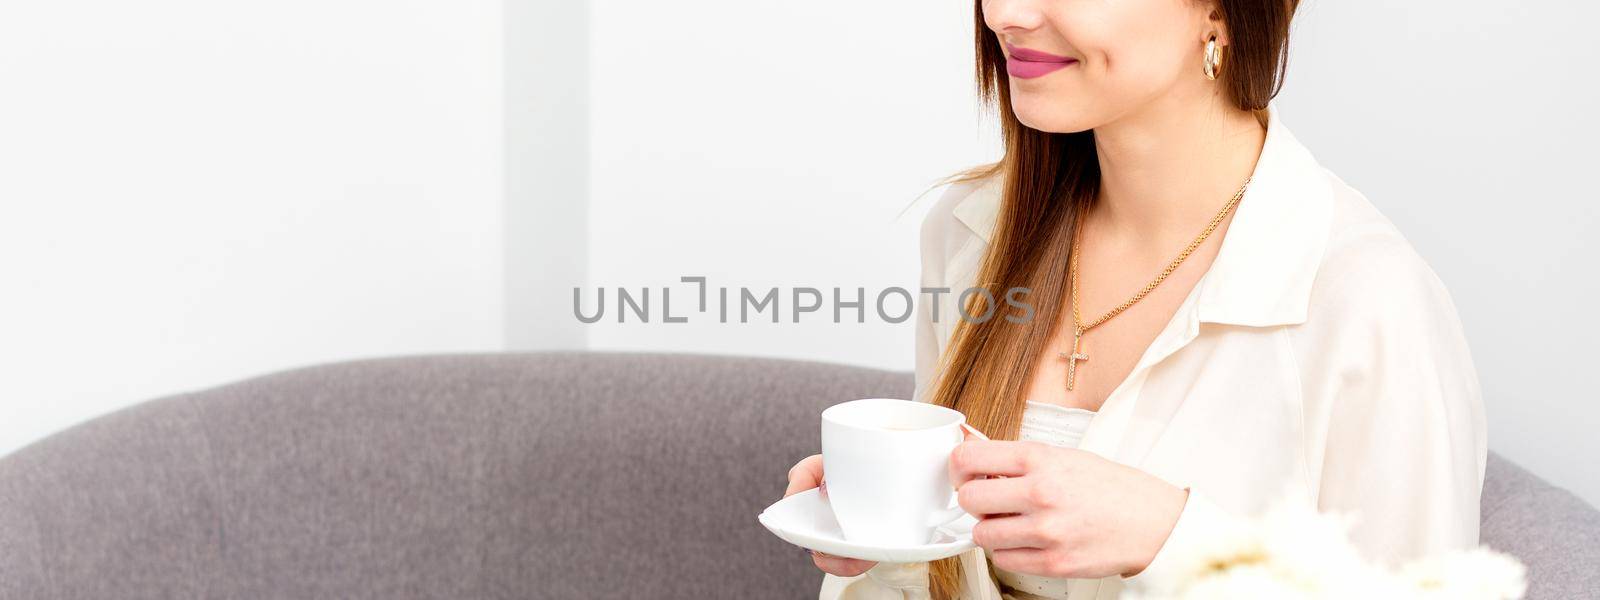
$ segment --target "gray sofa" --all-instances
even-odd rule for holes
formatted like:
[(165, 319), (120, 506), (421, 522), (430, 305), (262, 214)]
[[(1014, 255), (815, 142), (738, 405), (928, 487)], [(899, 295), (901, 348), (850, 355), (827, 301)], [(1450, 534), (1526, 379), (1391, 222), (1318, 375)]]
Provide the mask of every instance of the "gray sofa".
[[(665, 598), (814, 598), (821, 577), (803, 551), (770, 535), (755, 520), (760, 510), (783, 494), (788, 466), (818, 449), (817, 415), (824, 407), (851, 398), (910, 395), (909, 374), (807, 362), (691, 355), (602, 353), (536, 353), (401, 357), (309, 367), (148, 402), (74, 427), (0, 459), (0, 599), (182, 599)], [(1600, 512), (1497, 457), (1490, 464), (1482, 511), (1484, 542), (1520, 557), (1531, 566), (1531, 598), (1600, 598)]]

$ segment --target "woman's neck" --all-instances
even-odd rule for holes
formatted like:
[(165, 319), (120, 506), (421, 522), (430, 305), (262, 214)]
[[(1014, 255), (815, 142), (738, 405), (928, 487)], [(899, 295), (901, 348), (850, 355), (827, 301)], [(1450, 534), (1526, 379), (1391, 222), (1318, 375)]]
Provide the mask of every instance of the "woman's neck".
[(1174, 240), (1192, 239), (1221, 209), (1253, 171), (1265, 139), (1265, 129), (1252, 113), (1225, 105), (1219, 98), (1186, 98), (1171, 96), (1094, 130), (1101, 175), (1101, 191), (1088, 217), (1100, 233), (1148, 247), (1152, 253), (1170, 253)]

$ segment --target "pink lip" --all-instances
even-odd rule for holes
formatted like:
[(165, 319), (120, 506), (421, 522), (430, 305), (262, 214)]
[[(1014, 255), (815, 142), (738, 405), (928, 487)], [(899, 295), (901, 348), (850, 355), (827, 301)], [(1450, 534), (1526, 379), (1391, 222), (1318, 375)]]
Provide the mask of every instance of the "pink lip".
[(1007, 72), (1011, 76), (1027, 79), (1039, 77), (1079, 62), (1071, 57), (1060, 56), (1040, 51), (1018, 47), (1006, 44), (1009, 51), (1006, 63)]

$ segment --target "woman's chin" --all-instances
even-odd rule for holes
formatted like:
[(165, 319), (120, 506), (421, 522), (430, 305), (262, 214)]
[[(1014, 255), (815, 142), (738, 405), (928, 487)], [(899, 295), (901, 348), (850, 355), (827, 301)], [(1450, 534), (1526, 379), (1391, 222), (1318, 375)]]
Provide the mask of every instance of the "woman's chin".
[(1075, 133), (1089, 130), (1095, 128), (1095, 123), (1084, 115), (1076, 111), (1068, 110), (1058, 104), (1053, 106), (1047, 106), (1043, 103), (1019, 102), (1016, 96), (1013, 96), (1012, 107), (1017, 119), (1024, 125), (1032, 129), (1053, 133)]

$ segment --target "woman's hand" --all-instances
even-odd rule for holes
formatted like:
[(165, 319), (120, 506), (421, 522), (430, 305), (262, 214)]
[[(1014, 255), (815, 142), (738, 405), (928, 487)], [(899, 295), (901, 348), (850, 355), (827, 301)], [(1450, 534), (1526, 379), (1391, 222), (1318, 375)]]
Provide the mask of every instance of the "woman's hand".
[[(816, 454), (802, 460), (789, 470), (788, 477), (788, 485), (784, 497), (807, 490), (820, 487), (819, 493), (826, 497), (826, 486), (823, 476), (822, 454)], [(838, 576), (849, 577), (859, 575), (877, 564), (876, 562), (835, 556), (815, 551), (810, 551), (815, 565), (824, 572)]]
[(1117, 575), (1133, 576), (1148, 566), (1171, 532), (1187, 499), (1187, 492), (1143, 471), (1105, 459), (1090, 452), (1031, 441), (997, 441), (968, 439), (951, 452), (950, 473), (961, 507), (981, 519), (972, 532), (976, 544), (991, 550), (994, 565), (1010, 571), (1059, 578), (1094, 578)]

